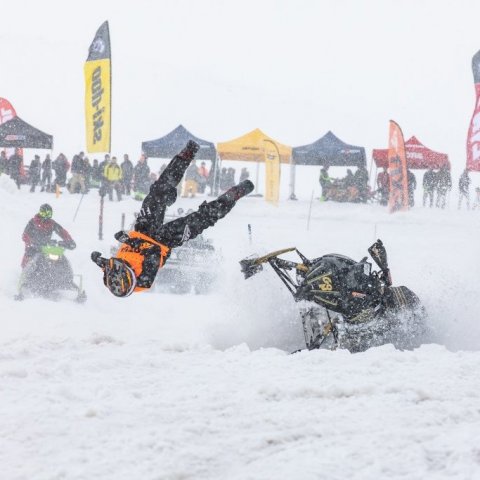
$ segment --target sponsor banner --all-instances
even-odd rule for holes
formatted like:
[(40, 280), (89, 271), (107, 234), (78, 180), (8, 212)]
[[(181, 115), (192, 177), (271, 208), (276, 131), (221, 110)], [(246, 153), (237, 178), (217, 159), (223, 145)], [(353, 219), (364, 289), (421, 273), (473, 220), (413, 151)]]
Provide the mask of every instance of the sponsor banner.
[(280, 182), (280, 156), (279, 151), (275, 143), (269, 140), (264, 140), (264, 147), (265, 169), (266, 178), (265, 191), (265, 197), (266, 201), (277, 204), (279, 200)]
[(402, 131), (398, 124), (394, 121), (390, 121), (389, 136), (388, 159), (388, 170), (390, 181), (389, 208), (390, 214), (400, 210), (408, 210), (408, 188), (407, 165), (404, 139)]
[(85, 104), (86, 126), (86, 146), (88, 152), (110, 152), (111, 148), (111, 54), (108, 22), (104, 22), (98, 30), (92, 43), (89, 49), (89, 54), (84, 68), (85, 82)]
[(468, 132), (467, 141), (467, 167), (469, 170), (480, 171), (480, 51), (473, 56), (472, 61), (472, 68), (474, 79), (476, 98), (474, 111), (471, 120)]

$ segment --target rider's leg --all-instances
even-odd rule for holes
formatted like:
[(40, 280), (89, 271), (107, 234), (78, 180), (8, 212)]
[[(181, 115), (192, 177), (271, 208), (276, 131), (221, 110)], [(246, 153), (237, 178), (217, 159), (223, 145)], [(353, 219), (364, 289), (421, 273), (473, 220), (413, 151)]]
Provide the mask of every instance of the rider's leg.
[(174, 203), (177, 197), (177, 186), (180, 182), (187, 168), (193, 159), (199, 147), (195, 142), (189, 141), (185, 149), (184, 149), (172, 159), (157, 181), (150, 186), (150, 191), (143, 201), (141, 210), (135, 224), (135, 230), (150, 236), (154, 234), (163, 223), (166, 208)]
[(167, 223), (160, 227), (151, 237), (171, 248), (180, 246), (187, 241), (196, 237), (206, 229), (212, 226), (220, 219), (226, 216), (235, 205), (237, 200), (253, 191), (254, 185), (248, 180), (245, 181), (233, 187), (215, 200), (211, 202), (205, 202), (200, 205), (199, 210), (186, 216)]

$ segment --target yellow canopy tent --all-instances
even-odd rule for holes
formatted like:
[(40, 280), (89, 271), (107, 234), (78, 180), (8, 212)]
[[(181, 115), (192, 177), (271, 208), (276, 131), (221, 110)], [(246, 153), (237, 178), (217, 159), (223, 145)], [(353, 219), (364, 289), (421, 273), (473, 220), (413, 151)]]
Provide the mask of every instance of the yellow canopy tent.
[(237, 160), (242, 161), (265, 162), (265, 152), (266, 142), (276, 144), (280, 158), (280, 162), (289, 164), (291, 159), (292, 152), (292, 148), (282, 144), (274, 140), (259, 129), (256, 129), (246, 134), (228, 142), (222, 142), (217, 144), (217, 151), (221, 160)]
[(266, 181), (266, 199), (272, 201), (277, 201), (279, 193), (280, 171), (280, 163), (291, 164), (292, 148), (282, 144), (274, 140), (259, 129), (256, 129), (246, 134), (228, 142), (222, 142), (217, 144), (217, 153), (221, 160), (232, 160), (257, 162), (257, 177), (256, 186), (258, 192), (258, 163), (265, 163), (267, 176)]

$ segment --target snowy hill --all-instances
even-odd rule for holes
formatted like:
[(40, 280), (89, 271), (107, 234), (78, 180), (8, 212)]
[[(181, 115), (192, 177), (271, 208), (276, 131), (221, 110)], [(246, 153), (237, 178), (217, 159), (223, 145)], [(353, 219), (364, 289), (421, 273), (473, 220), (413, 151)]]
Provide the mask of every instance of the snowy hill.
[[(282, 202), (276, 208), (255, 197), (241, 200), (230, 216), (220, 221), (207, 235), (222, 251), (224, 261), (214, 294), (205, 296), (144, 293), (124, 299), (113, 298), (103, 286), (99, 269), (88, 259), (92, 249), (108, 253), (123, 212), (129, 223), (140, 204), (131, 199), (106, 204), (104, 242), (97, 241), (99, 196), (94, 191), (84, 198), (75, 223), (73, 218), (80, 196), (63, 193), (58, 200), (52, 195), (0, 188), (4, 229), (0, 239), (4, 262), (0, 283), (0, 451), (1, 479), (270, 479), (479, 478), (480, 474), (480, 333), (477, 265), (480, 261), (477, 242), (480, 220), (476, 212), (419, 209), (391, 216), (382, 207), (314, 202), (309, 231), (307, 227), (308, 201)], [(316, 351), (287, 355), (304, 344), (293, 300), (273, 273), (267, 271), (245, 282), (237, 264), (244, 256), (295, 245), (309, 257), (337, 251), (359, 260), (376, 237), (386, 244), (395, 284), (406, 284), (419, 295), (429, 312), (436, 342), (412, 352), (400, 352), (387, 345), (354, 356), (345, 351)], [(39, 300), (14, 301), (23, 247), (20, 237), (27, 221), (46, 200), (54, 207), (54, 218), (70, 231), (79, 248), (67, 253), (76, 273), (83, 274), (88, 300), (85, 305)], [(194, 209), (203, 199), (180, 199), (175, 206)], [(246, 224), (251, 223), (254, 235), (250, 246)]]

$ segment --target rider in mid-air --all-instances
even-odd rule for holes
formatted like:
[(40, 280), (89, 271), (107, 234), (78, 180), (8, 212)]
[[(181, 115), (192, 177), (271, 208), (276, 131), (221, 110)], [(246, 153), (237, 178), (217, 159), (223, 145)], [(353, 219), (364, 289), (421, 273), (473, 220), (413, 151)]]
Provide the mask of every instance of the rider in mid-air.
[(186, 147), (172, 159), (157, 181), (151, 185), (149, 194), (145, 197), (133, 230), (128, 232), (122, 231), (115, 234), (115, 238), (122, 244), (114, 257), (108, 259), (102, 257), (100, 252), (92, 252), (91, 258), (103, 271), (105, 285), (114, 296), (125, 297), (132, 293), (150, 288), (154, 282), (158, 269), (164, 266), (173, 248), (178, 247), (202, 233), (205, 229), (213, 225), (233, 208), (237, 200), (253, 191), (254, 186), (250, 181), (246, 180), (231, 188), (215, 200), (202, 203), (196, 212), (163, 224), (166, 208), (174, 203), (177, 197), (177, 187), (199, 148), (197, 143), (189, 141)]

